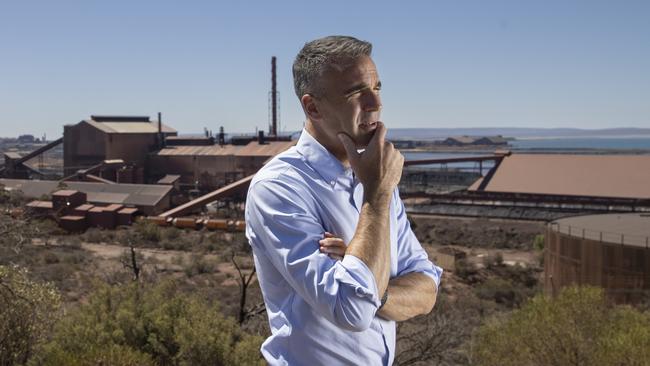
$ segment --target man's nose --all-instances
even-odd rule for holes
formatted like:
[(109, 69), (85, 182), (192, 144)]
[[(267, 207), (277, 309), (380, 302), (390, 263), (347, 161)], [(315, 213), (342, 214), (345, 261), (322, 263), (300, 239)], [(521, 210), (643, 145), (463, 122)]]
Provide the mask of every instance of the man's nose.
[(372, 91), (368, 91), (364, 97), (362, 109), (367, 112), (377, 111), (381, 110), (382, 106), (381, 98), (378, 92)]

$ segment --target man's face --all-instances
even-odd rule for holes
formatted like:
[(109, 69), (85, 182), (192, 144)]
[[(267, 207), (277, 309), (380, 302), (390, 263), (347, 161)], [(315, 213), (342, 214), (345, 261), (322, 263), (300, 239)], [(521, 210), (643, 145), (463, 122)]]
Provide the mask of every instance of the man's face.
[(365, 148), (373, 135), (378, 121), (380, 121), (381, 101), (379, 93), (381, 86), (375, 64), (370, 57), (365, 56), (354, 60), (348, 60), (332, 65), (324, 74), (322, 78), (322, 96), (318, 97), (317, 103), (322, 119), (319, 124), (321, 129), (335, 141), (339, 141), (335, 136), (341, 132), (345, 133), (355, 141), (358, 148)]

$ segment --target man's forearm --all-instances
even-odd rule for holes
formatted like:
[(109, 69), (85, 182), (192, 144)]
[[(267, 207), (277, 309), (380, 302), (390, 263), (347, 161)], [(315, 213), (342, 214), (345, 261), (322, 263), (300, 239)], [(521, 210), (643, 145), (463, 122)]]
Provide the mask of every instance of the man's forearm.
[(390, 195), (384, 195), (380, 196), (372, 195), (373, 196), (366, 195), (360, 212), (360, 216), (356, 231), (344, 254), (355, 256), (365, 263), (366, 265), (374, 275), (378, 290), (378, 296), (381, 297), (388, 286), (388, 282), (390, 275), (390, 222), (389, 213)]
[(384, 306), (380, 309), (377, 315), (385, 319), (397, 321), (401, 321), (406, 320), (418, 315), (429, 313), (435, 304), (437, 296), (437, 286), (431, 277), (421, 273), (411, 273), (391, 279), (388, 285), (388, 299)]

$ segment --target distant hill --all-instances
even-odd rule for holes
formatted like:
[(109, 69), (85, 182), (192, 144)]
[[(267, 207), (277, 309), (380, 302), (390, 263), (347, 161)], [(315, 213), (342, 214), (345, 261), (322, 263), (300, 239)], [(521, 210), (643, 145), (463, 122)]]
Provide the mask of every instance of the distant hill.
[[(585, 137), (650, 137), (650, 128), (623, 128), (599, 129), (555, 128), (526, 128), (504, 127), (490, 127), (488, 128), (389, 128), (388, 133), (388, 138), (395, 140), (431, 140), (444, 139), (451, 136), (492, 136), (501, 135), (507, 138), (511, 137), (520, 138)], [(205, 133), (179, 133), (179, 136), (186, 137), (204, 137)], [(298, 138), (301, 130), (296, 131), (284, 131), (282, 135), (291, 135), (296, 139)], [(226, 139), (233, 135), (249, 135), (254, 136), (254, 133), (226, 133)]]
[(493, 128), (390, 128), (388, 131), (388, 138), (393, 139), (415, 139), (419, 140), (442, 139), (451, 136), (490, 136), (501, 135), (505, 137), (526, 138), (575, 137), (615, 137), (646, 136), (650, 137), (650, 128), (628, 128), (594, 129), (558, 128), (525, 128), (503, 127), (495, 127)]

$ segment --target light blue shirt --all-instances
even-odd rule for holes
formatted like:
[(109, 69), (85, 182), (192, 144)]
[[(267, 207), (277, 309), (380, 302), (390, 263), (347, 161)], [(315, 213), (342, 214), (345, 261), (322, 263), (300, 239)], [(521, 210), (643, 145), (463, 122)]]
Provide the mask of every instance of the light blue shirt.
[[(345, 167), (309, 134), (303, 130), (297, 145), (274, 158), (259, 171), (251, 182), (246, 203), (246, 234), (253, 250), (256, 269), (266, 307), (272, 334), (262, 345), (262, 354), (271, 365), (391, 365), (395, 355), (395, 322), (375, 316), (380, 303), (377, 287), (373, 274), (363, 262), (354, 256), (346, 255), (342, 261), (336, 261), (319, 251), (319, 241), (326, 230), (349, 243), (355, 233), (363, 196), (363, 187), (353, 176), (351, 169)], [(431, 263), (411, 229), (399, 194), (395, 189), (390, 206), (391, 278), (414, 272), (424, 273), (432, 278), (438, 286), (442, 270)]]

